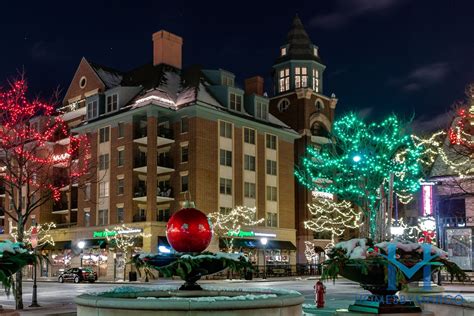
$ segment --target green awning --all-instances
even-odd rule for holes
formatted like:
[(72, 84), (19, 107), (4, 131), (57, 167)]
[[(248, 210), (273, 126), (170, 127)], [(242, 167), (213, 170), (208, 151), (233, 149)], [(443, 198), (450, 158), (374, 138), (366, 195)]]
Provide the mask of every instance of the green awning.
[[(266, 248), (264, 249), (281, 250), (297, 250), (296, 246), (290, 241), (285, 241), (273, 240), (269, 239), (265, 248), (261, 243), (260, 239), (249, 239), (235, 238), (233, 241), (233, 247), (236, 249), (240, 248), (255, 249), (261, 249)], [(226, 248), (225, 241), (221, 237), (219, 243), (220, 248)]]

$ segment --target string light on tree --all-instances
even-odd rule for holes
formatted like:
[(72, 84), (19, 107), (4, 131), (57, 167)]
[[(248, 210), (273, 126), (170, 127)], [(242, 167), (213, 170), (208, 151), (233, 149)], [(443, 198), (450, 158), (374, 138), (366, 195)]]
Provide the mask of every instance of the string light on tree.
[(331, 232), (331, 244), (326, 247), (332, 247), (335, 243), (336, 236), (340, 236), (348, 229), (354, 229), (359, 228), (360, 214), (353, 209), (350, 202), (346, 201), (338, 202), (326, 199), (317, 200), (312, 204), (308, 204), (308, 208), (312, 216), (312, 219), (304, 222), (304, 227), (315, 232)]
[(211, 223), (212, 223), (214, 235), (224, 241), (228, 252), (233, 252), (233, 245), (234, 237), (238, 236), (243, 226), (248, 227), (255, 226), (264, 222), (264, 218), (257, 219), (257, 210), (255, 207), (237, 206), (227, 213), (215, 212), (209, 214), (208, 217)]
[[(37, 247), (41, 247), (47, 245), (55, 246), (54, 238), (51, 234), (51, 230), (56, 228), (56, 224), (53, 222), (49, 222), (51, 223), (39, 224), (36, 225), (37, 239)], [(24, 243), (31, 246), (31, 239), (33, 228), (36, 226), (30, 226), (29, 229), (25, 230), (23, 240)], [(13, 238), (14, 242), (18, 242), (18, 232), (17, 227), (13, 227), (10, 236)]]
[(393, 190), (406, 201), (408, 197), (419, 190), (419, 181), (421, 177), (421, 167), (418, 161), (422, 153), (422, 149), (414, 145), (410, 135), (405, 133), (405, 127), (394, 114), (379, 123), (367, 123), (360, 119), (354, 114), (349, 114), (336, 121), (333, 125), (330, 143), (323, 145), (320, 150), (311, 147), (307, 147), (307, 156), (303, 158), (300, 167), (295, 172), (298, 181), (310, 189), (330, 193), (343, 200), (349, 201), (362, 210), (369, 236), (374, 237), (376, 232), (377, 214), (380, 208), (380, 188), (382, 187), (387, 197), (390, 175), (394, 174)]

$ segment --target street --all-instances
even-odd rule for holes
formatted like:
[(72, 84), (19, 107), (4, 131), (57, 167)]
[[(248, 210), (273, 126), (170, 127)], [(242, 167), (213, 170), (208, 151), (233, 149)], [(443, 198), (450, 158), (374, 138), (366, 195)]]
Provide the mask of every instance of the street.
[[(23, 296), (25, 309), (20, 315), (53, 315), (66, 314), (71, 315), (75, 314), (75, 308), (74, 299), (77, 295), (88, 292), (99, 292), (113, 287), (124, 286), (129, 286), (129, 283), (108, 284), (100, 283), (91, 284), (87, 283), (81, 283), (77, 284), (71, 283), (38, 282), (38, 301), (42, 308), (31, 308), (27, 307), (31, 304), (32, 282), (24, 282), (23, 286), (24, 292)], [(262, 288), (277, 288), (295, 290), (301, 293), (305, 296), (305, 304), (314, 304), (314, 294), (313, 286), (316, 280), (301, 279), (293, 278), (288, 278), (284, 280), (270, 280), (264, 281), (258, 279), (254, 281), (232, 280), (218, 280), (200, 281), (199, 284), (230, 287)], [(337, 299), (337, 305), (347, 305), (353, 302), (355, 295), (366, 293), (355, 283), (350, 282), (346, 280), (338, 280), (334, 286), (332, 282), (326, 282), (327, 290), (326, 306), (333, 307)], [(138, 283), (133, 285), (142, 287), (169, 284), (181, 284), (182, 280), (156, 280), (149, 283)], [(3, 294), (0, 298), (0, 303), (5, 308), (14, 308), (14, 299), (12, 295), (8, 298)]]

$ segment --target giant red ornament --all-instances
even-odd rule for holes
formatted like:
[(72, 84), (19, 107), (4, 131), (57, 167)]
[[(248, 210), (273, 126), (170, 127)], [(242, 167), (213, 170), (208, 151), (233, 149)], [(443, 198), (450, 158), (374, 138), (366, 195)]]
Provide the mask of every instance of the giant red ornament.
[(166, 234), (169, 244), (178, 252), (201, 252), (207, 248), (211, 241), (212, 235), (212, 231), (207, 216), (199, 210), (194, 208), (184, 208), (175, 213), (168, 221)]

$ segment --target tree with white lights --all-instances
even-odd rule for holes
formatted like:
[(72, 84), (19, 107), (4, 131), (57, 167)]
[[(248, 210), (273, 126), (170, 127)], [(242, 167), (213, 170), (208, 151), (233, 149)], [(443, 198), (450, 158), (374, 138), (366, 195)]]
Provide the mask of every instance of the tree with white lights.
[(329, 199), (318, 199), (313, 203), (308, 205), (308, 208), (313, 218), (304, 222), (305, 228), (315, 232), (327, 232), (331, 233), (331, 243), (326, 247), (334, 246), (336, 237), (342, 236), (347, 229), (354, 229), (359, 228), (360, 223), (360, 213), (355, 211), (352, 207), (351, 203), (347, 201), (336, 202)]
[(237, 206), (227, 213), (216, 212), (208, 214), (208, 217), (212, 224), (214, 235), (223, 240), (229, 253), (233, 252), (233, 242), (235, 237), (239, 236), (242, 227), (248, 227), (255, 226), (263, 222), (264, 218), (257, 219), (257, 210), (255, 207)]
[[(69, 132), (68, 128), (53, 104), (48, 103), (37, 100), (27, 100), (27, 82), (22, 78), (15, 81), (6, 89), (0, 91), (0, 164), (1, 172), (0, 179), (11, 207), (4, 209), (5, 216), (12, 219), (16, 226), (16, 241), (24, 242), (27, 222), (33, 212), (43, 205), (60, 199), (61, 195), (60, 189), (86, 175), (88, 168), (88, 159), (76, 159), (88, 155), (89, 142), (86, 136), (72, 136)], [(16, 273), (15, 295), (16, 309), (23, 309), (22, 286), (22, 270)], [(70, 170), (69, 176), (65, 183), (55, 180), (53, 176), (53, 167), (58, 164), (64, 166)], [(68, 145), (64, 146), (56, 142), (60, 139), (68, 138)]]
[[(23, 242), (28, 246), (32, 244), (31, 239), (33, 230), (36, 229), (37, 248), (48, 245), (54, 246), (55, 244), (54, 238), (51, 234), (51, 230), (56, 228), (56, 224), (52, 222), (49, 223), (42, 224), (38, 224), (35, 226), (30, 226), (24, 233)], [(18, 234), (17, 227), (13, 227), (10, 235), (16, 243), (18, 241)]]
[[(136, 228), (126, 226), (125, 224), (113, 227), (112, 230), (106, 228), (105, 231), (106, 240), (110, 243), (110, 247), (115, 249), (115, 252), (121, 252), (125, 260), (128, 261), (133, 253), (133, 251), (138, 245), (140, 241), (151, 236), (151, 234), (147, 234)], [(124, 269), (124, 281), (126, 274), (126, 269)]]

